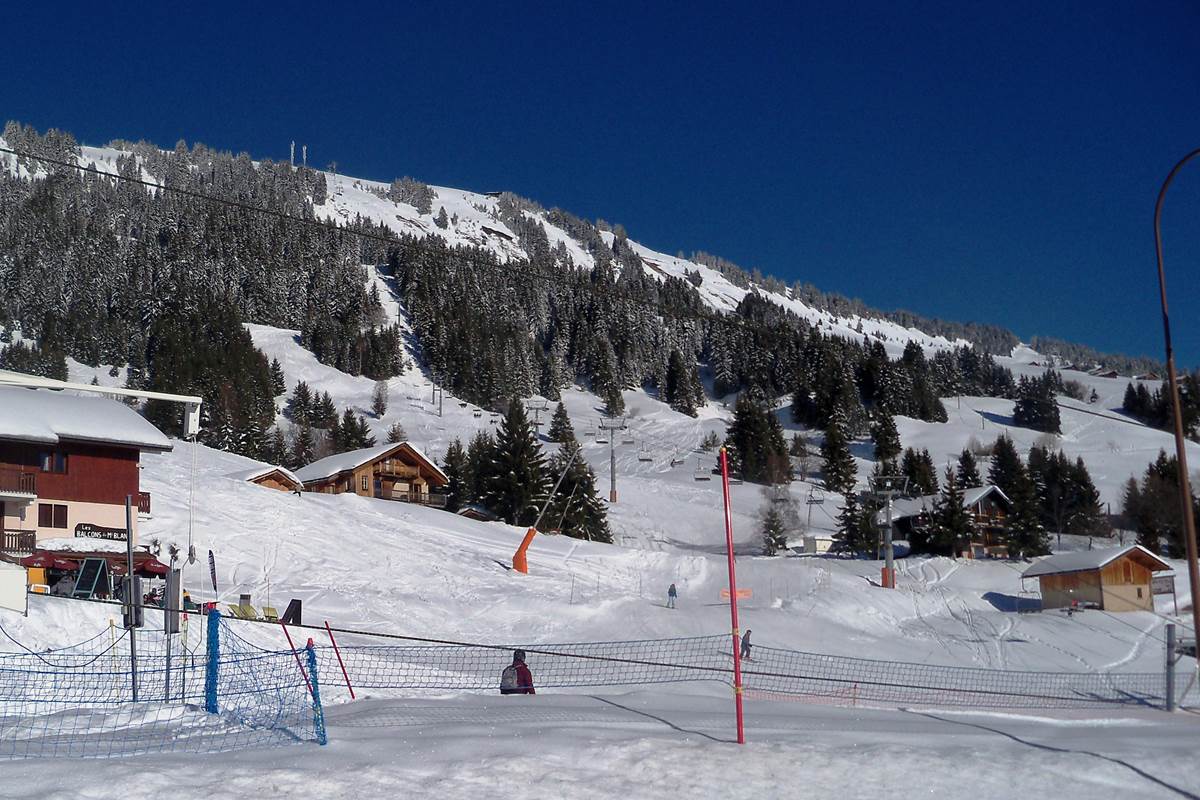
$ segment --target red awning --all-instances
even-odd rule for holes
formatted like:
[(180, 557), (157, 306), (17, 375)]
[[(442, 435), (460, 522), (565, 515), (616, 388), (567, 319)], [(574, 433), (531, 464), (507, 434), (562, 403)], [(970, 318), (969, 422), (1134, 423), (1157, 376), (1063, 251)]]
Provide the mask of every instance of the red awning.
[(53, 558), (52, 568), (58, 570), (71, 571), (79, 568), (79, 563), (72, 560), (59, 557)]

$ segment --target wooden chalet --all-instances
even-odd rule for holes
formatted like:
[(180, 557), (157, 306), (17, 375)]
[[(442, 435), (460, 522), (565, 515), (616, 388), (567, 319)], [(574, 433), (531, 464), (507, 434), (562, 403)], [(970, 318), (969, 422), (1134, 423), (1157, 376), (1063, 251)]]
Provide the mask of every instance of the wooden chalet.
[(303, 485), (300, 479), (291, 471), (279, 466), (264, 465), (253, 469), (230, 474), (226, 477), (236, 480), (250, 483), (270, 489), (286, 492), (299, 492), (303, 490)]
[[(963, 490), (963, 505), (972, 518), (972, 535), (957, 544), (955, 555), (968, 558), (1007, 557), (1007, 519), (1012, 507), (1011, 501), (997, 486), (989, 485)], [(925, 537), (932, 520), (933, 512), (941, 498), (940, 493), (909, 498), (900, 498), (893, 502), (892, 518), (896, 528), (896, 538), (918, 541)], [(886, 510), (878, 515), (879, 524), (886, 524)]]
[(435, 463), (410, 443), (401, 442), (337, 454), (314, 462), (296, 471), (295, 475), (301, 482), (305, 491), (334, 494), (353, 493), (363, 496), (442, 507), (447, 503), (443, 489), (449, 484), (449, 479)]
[(126, 539), (126, 496), (132, 497), (137, 509), (133, 533), (136, 541), (137, 516), (150, 515), (150, 495), (140, 490), (140, 454), (167, 451), (172, 447), (167, 437), (125, 404), (102, 397), (80, 396), (57, 391), (0, 386), (0, 558), (30, 556), (40, 542), (50, 539), (73, 538)]
[(1154, 573), (1172, 570), (1171, 565), (1138, 544), (1119, 548), (1064, 553), (1043, 558), (1023, 573), (1022, 580), (1038, 578), (1043, 608), (1059, 608), (1077, 606), (1092, 607), (1114, 612), (1143, 610), (1154, 611), (1152, 579)]

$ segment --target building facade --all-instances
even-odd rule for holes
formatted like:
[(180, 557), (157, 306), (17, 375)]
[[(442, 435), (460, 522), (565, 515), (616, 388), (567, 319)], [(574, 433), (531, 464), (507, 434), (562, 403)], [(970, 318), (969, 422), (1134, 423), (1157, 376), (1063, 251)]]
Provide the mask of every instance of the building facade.
[(445, 507), (445, 495), (439, 492), (449, 484), (449, 479), (436, 464), (408, 442), (402, 442), (337, 454), (314, 462), (296, 471), (295, 476), (302, 481), (305, 491), (331, 494), (352, 493), (362, 496)]
[[(142, 452), (170, 450), (170, 441), (129, 407), (112, 400), (71, 395), (53, 391), (0, 387), (0, 461), (0, 555), (30, 554), (39, 541), (63, 537), (124, 539), (126, 524), (125, 498), (131, 497), (139, 513), (150, 513), (150, 497), (140, 489), (140, 460)], [(137, 513), (133, 520), (136, 538)]]

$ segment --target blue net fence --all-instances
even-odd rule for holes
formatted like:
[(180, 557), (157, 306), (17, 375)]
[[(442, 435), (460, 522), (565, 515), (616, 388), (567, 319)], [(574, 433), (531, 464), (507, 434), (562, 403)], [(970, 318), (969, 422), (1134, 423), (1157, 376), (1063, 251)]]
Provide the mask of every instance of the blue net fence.
[(165, 752), (216, 753), (257, 746), (309, 741), (324, 743), (323, 715), (319, 699), (318, 667), (313, 649), (274, 651), (256, 647), (231, 632), (226, 622), (215, 615), (208, 619), (193, 616), (187, 631), (175, 636), (139, 629), (135, 644), (124, 629), (111, 628), (85, 641), (60, 649), (33, 651), (0, 629), (0, 759), (39, 757), (105, 758)]

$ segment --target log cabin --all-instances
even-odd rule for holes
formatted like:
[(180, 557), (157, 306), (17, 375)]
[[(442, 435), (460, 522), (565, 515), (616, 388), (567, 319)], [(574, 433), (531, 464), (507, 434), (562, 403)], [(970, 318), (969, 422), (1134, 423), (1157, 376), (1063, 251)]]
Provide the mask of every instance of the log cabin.
[(299, 478), (291, 471), (283, 467), (271, 465), (263, 465), (252, 469), (241, 471), (227, 475), (228, 478), (257, 485), (266, 488), (289, 493), (302, 491), (303, 485)]
[[(953, 555), (969, 558), (1007, 557), (1007, 519), (1012, 507), (1010, 499), (995, 485), (988, 485), (963, 490), (963, 506), (970, 514), (972, 521), (972, 533), (969, 539), (958, 542)], [(896, 525), (896, 538), (920, 542), (928, 530), (934, 510), (941, 498), (940, 493), (908, 498), (899, 498), (893, 502), (892, 519)], [(886, 510), (878, 514), (879, 524), (885, 524)]]

